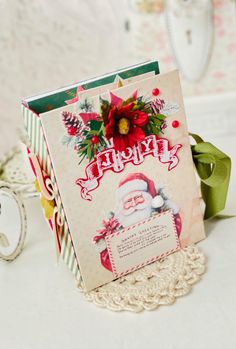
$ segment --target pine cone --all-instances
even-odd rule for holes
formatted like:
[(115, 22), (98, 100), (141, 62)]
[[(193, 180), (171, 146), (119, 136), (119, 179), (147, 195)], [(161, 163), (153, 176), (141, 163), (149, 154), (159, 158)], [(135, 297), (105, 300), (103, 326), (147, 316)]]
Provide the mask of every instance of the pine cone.
[(74, 130), (74, 134), (78, 134), (81, 132), (82, 124), (81, 122), (76, 115), (71, 112), (64, 111), (62, 114), (64, 124), (67, 130), (68, 134), (72, 135), (71, 134), (71, 130)]

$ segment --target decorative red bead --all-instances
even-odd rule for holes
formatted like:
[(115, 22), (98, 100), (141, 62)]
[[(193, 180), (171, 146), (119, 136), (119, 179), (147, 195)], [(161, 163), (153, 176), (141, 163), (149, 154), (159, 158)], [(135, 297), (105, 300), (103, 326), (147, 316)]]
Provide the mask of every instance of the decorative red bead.
[(70, 127), (68, 130), (69, 135), (74, 136), (76, 133), (76, 128), (74, 127)]
[(174, 120), (172, 123), (172, 127), (174, 128), (178, 128), (179, 126), (179, 121), (178, 120)]
[(158, 88), (154, 88), (152, 91), (152, 95), (155, 96), (159, 95), (160, 91)]
[(99, 141), (99, 137), (95, 135), (91, 138), (91, 140), (93, 144), (97, 144)]

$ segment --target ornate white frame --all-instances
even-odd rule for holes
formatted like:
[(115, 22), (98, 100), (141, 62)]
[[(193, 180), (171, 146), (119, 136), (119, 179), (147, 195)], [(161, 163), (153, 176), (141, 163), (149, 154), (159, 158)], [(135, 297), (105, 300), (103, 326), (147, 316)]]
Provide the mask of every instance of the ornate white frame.
[[(0, 258), (5, 260), (7, 261), (11, 261), (13, 260), (21, 253), (24, 246), (25, 238), (26, 238), (27, 224), (26, 212), (25, 207), (20, 194), (19, 194), (12, 189), (10, 184), (6, 182), (2, 181), (0, 181), (0, 190), (2, 190), (11, 195), (12, 197), (16, 202), (19, 209), (20, 216), (21, 222), (20, 233), (19, 237), (18, 242), (14, 251), (9, 254), (4, 254), (0, 249)], [(4, 235), (4, 232), (1, 233)]]

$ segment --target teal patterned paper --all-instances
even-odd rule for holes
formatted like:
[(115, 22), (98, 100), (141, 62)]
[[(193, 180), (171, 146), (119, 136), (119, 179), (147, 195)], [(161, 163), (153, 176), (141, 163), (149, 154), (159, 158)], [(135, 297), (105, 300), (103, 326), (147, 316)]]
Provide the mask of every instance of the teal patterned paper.
[(149, 72), (154, 71), (156, 75), (159, 74), (159, 67), (157, 61), (149, 61), (145, 63), (131, 67), (115, 71), (108, 75), (96, 78), (92, 80), (82, 81), (72, 87), (69, 87), (59, 91), (53, 91), (44, 96), (37, 96), (25, 100), (31, 110), (32, 110), (38, 114), (46, 112), (66, 105), (65, 101), (74, 98), (76, 94), (77, 88), (80, 86), (84, 88), (84, 89), (88, 89), (107, 84), (112, 83), (118, 74), (122, 79), (125, 79), (139, 75)]

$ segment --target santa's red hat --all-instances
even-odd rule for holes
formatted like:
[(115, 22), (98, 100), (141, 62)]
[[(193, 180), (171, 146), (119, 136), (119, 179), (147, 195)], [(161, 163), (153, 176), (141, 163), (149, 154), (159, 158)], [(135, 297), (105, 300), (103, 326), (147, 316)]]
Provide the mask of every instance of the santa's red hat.
[[(117, 190), (117, 199), (120, 200), (125, 196), (133, 191), (144, 191), (149, 193), (155, 201), (158, 206), (154, 206), (158, 207), (162, 206), (164, 202), (162, 198), (158, 195), (154, 182), (142, 173), (131, 173), (126, 176), (119, 184), (119, 186)], [(159, 198), (158, 200), (156, 199)]]

